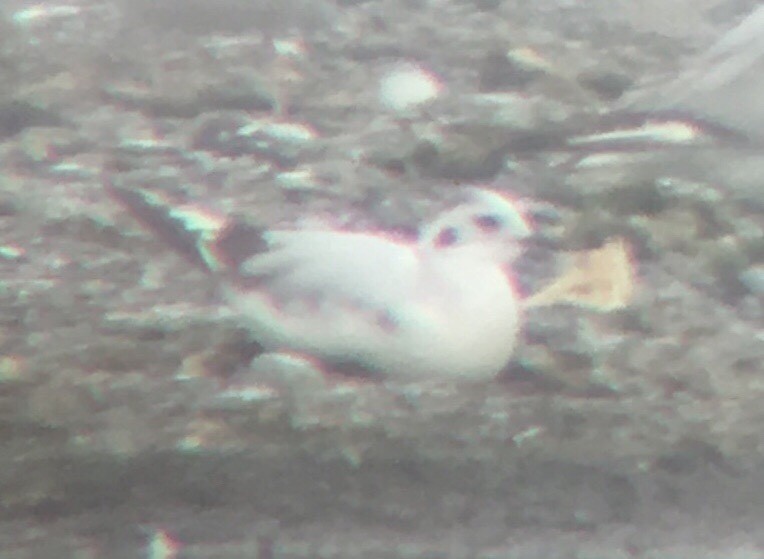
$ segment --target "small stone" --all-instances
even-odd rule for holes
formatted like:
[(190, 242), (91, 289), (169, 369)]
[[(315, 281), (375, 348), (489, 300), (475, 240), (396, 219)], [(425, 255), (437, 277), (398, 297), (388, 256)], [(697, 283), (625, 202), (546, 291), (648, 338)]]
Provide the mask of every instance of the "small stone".
[(443, 88), (441, 81), (435, 74), (416, 64), (407, 62), (400, 64), (385, 74), (380, 82), (379, 91), (379, 97), (383, 105), (396, 112), (405, 112), (431, 101), (438, 97)]
[(740, 282), (752, 293), (759, 296), (764, 295), (764, 265), (759, 265), (747, 269), (741, 272), (739, 276)]

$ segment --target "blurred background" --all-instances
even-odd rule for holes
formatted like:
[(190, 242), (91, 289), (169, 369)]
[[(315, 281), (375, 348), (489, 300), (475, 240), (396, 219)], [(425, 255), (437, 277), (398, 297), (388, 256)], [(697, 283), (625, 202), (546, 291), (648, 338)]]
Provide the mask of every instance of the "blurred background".
[[(81, 0), (36, 2), (7, 0), (0, 7), (0, 524), (0, 555), (7, 559), (364, 557), (373, 558), (764, 557), (764, 414), (761, 407), (764, 348), (764, 107), (764, 6), (743, 0), (538, 1), (494, 0)], [(245, 328), (219, 300), (208, 280), (141, 230), (103, 190), (104, 174), (123, 185), (150, 186), (276, 226), (316, 216), (347, 227), (411, 230), (454, 198), (461, 184), (480, 183), (511, 191), (534, 208), (545, 239), (516, 269), (524, 293), (536, 293), (577, 260), (572, 256), (623, 238), (633, 271), (634, 297), (608, 310), (574, 303), (528, 309), (523, 340), (510, 367), (493, 382), (460, 386), (431, 382), (393, 388), (378, 380), (346, 378), (256, 355)]]

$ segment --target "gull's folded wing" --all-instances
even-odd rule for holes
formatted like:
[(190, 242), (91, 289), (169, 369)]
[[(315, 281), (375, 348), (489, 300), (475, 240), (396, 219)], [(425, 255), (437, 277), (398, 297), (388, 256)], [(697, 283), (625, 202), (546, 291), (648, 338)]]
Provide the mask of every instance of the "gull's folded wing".
[(276, 295), (285, 298), (307, 296), (320, 298), (332, 297), (345, 299), (349, 303), (383, 309), (395, 307), (397, 303), (411, 296), (417, 285), (417, 256), (411, 248), (380, 235), (347, 232), (298, 230), (294, 231), (267, 231), (264, 236), (270, 246), (267, 251), (252, 256), (244, 262), (240, 268), (241, 278), (266, 279), (268, 289)]
[(144, 189), (109, 185), (109, 191), (135, 218), (169, 246), (196, 265), (221, 277), (234, 287), (266, 292), (285, 304), (292, 300), (308, 299), (319, 301), (331, 298), (346, 304), (386, 310), (394, 307), (417, 289), (417, 255), (413, 249), (383, 235), (325, 230), (288, 230), (268, 231), (242, 220), (234, 219), (201, 206), (180, 203), (165, 195)]

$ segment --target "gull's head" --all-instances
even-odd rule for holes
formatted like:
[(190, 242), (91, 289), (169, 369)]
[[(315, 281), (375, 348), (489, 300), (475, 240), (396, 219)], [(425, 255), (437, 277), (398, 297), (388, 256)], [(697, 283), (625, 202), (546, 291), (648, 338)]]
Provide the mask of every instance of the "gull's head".
[(515, 201), (503, 194), (492, 190), (472, 187), (468, 189), (466, 201), (452, 209), (441, 214), (423, 228), (420, 237), (420, 246), (424, 249), (445, 254), (456, 252), (485, 256), (511, 263), (522, 252), (521, 241), (529, 237), (532, 231), (528, 221)]

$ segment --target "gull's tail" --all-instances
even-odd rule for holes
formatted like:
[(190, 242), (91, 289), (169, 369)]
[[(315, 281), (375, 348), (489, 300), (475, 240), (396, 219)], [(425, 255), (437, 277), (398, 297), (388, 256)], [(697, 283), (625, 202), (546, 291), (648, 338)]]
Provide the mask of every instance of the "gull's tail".
[(167, 195), (142, 188), (131, 188), (115, 185), (109, 180), (105, 180), (108, 193), (137, 220), (159, 239), (195, 265), (209, 272), (227, 275), (238, 275), (242, 263), (252, 256), (266, 249), (267, 244), (263, 237), (263, 229), (243, 221), (237, 220), (203, 206), (184, 203)]

